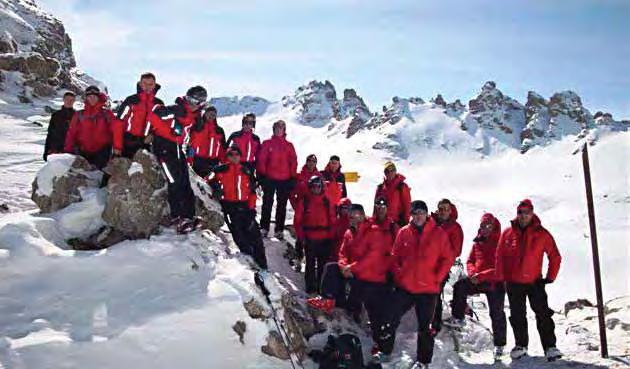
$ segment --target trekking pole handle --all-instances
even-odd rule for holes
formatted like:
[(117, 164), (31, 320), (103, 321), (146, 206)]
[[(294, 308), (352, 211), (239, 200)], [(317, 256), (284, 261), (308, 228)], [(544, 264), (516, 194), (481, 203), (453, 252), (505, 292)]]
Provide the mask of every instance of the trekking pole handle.
[(256, 272), (254, 278), (255, 283), (259, 288), (263, 294), (264, 295), (269, 299), (270, 293), (270, 292), (266, 286), (265, 287), (264, 281), (261, 274), (258, 272)]

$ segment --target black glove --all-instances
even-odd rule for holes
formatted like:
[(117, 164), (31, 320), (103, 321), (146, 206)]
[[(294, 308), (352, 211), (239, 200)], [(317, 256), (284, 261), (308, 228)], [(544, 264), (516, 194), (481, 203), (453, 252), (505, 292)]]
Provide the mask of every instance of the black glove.
[(386, 273), (386, 286), (390, 288), (392, 288), (395, 286), (394, 279), (394, 275), (391, 271)]
[(257, 178), (257, 184), (263, 188), (264, 189), (267, 185), (267, 178), (263, 175), (258, 175)]
[(288, 188), (291, 192), (294, 189), (297, 184), (297, 179), (293, 178), (291, 178), (288, 182)]
[(537, 283), (543, 284), (544, 285), (553, 283), (553, 280), (551, 280), (547, 278), (541, 278), (537, 280)]

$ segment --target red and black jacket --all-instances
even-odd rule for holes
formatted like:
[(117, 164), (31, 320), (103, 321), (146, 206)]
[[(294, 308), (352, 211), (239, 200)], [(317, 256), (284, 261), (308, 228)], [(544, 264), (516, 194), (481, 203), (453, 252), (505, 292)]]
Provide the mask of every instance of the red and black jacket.
[(224, 130), (217, 124), (216, 120), (209, 120), (203, 121), (201, 117), (195, 123), (190, 131), (190, 140), (189, 144), (194, 152), (194, 156), (206, 159), (217, 159), (223, 161), (227, 147)]
[(380, 198), (385, 198), (387, 203), (387, 216), (395, 220), (400, 225), (405, 225), (409, 222), (411, 201), (410, 189), (405, 181), (405, 177), (397, 173), (396, 176), (391, 180), (384, 179), (382, 183), (377, 186), (375, 195), (375, 199)]
[(450, 204), (451, 212), (450, 216), (448, 220), (444, 222), (441, 221), (436, 213), (432, 213), (431, 215), (438, 225), (447, 233), (451, 246), (452, 252), (455, 258), (459, 257), (461, 255), (463, 244), (463, 239), (464, 237), (462, 228), (457, 221), (458, 216), (458, 212), (456, 207), (454, 204)]
[(221, 201), (235, 203), (246, 203), (250, 209), (255, 209), (256, 201), (256, 183), (253, 174), (248, 167), (241, 164), (226, 163), (213, 168), (214, 175), (209, 181), (210, 187), (216, 190), (220, 188), (223, 194)]
[(294, 210), (297, 208), (298, 203), (308, 191), (308, 180), (313, 176), (317, 176), (321, 177), (321, 172), (315, 168), (311, 172), (305, 164), (297, 177), (297, 182), (295, 186), (290, 195), (289, 200)]
[(325, 182), (325, 189), (329, 196), (331, 201), (336, 205), (342, 198), (348, 197), (347, 192), (345, 180), (345, 175), (341, 171), (341, 165), (337, 171), (333, 173), (331, 169), (329, 163), (321, 173), (323, 178)]
[(149, 113), (159, 106), (165, 105), (163, 101), (155, 96), (160, 88), (159, 84), (155, 84), (155, 90), (151, 93), (147, 93), (143, 91), (139, 83), (136, 85), (137, 93), (129, 96), (122, 102), (117, 111), (117, 119), (121, 123), (116, 134), (122, 135), (128, 133), (137, 137), (143, 137), (148, 135), (150, 131), (150, 124), (148, 119)]
[(334, 227), (336, 219), (334, 205), (324, 192), (317, 195), (309, 191), (298, 204), (294, 217), (294, 226), (297, 237), (301, 240), (332, 240)]
[(85, 108), (74, 113), (65, 140), (64, 151), (68, 153), (77, 153), (77, 149), (81, 153), (93, 154), (113, 145), (114, 149), (122, 150), (122, 141), (112, 141), (113, 133), (115, 122), (115, 118), (111, 110), (106, 109), (107, 95), (100, 93), (98, 102), (93, 106), (85, 105)]
[(240, 130), (239, 131), (232, 133), (229, 137), (227, 141), (227, 147), (231, 146), (233, 143), (237, 145), (241, 152), (241, 162), (250, 163), (256, 163), (258, 152), (260, 148), (261, 144), (260, 138), (255, 134), (251, 131), (247, 132)]
[(271, 180), (284, 181), (297, 177), (297, 156), (293, 144), (284, 137), (274, 136), (263, 142), (257, 156), (256, 163), (256, 167), (257, 175), (263, 176)]
[(481, 223), (491, 222), (493, 225), (493, 232), (486, 237), (481, 235), (481, 231), (479, 231), (468, 257), (466, 265), (467, 269), (467, 275), (470, 277), (475, 277), (481, 282), (496, 282), (496, 275), (495, 271), (496, 259), (496, 249), (501, 233), (501, 226), (499, 220), (495, 218), (492, 214), (487, 213), (483, 215)]
[[(173, 105), (168, 106), (160, 105), (156, 106), (149, 114), (150, 131), (157, 136), (176, 144), (180, 146), (183, 144), (192, 125), (200, 114), (192, 111), (187, 101), (182, 97), (178, 97)], [(180, 130), (180, 135), (175, 131), (178, 129)]]

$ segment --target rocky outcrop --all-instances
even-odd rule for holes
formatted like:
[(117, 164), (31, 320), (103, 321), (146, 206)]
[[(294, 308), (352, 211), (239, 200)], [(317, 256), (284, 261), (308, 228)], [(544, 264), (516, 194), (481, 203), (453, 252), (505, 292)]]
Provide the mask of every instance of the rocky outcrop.
[(31, 199), (35, 202), (42, 213), (50, 213), (66, 207), (71, 204), (77, 202), (82, 201), (81, 190), (87, 187), (99, 187), (103, 173), (95, 169), (82, 157), (69, 154), (56, 154), (49, 156), (45, 165), (38, 171), (37, 175), (32, 184), (32, 194)]
[(298, 87), (293, 96), (286, 96), (282, 98), (282, 105), (295, 111), (300, 122), (305, 125), (316, 127), (322, 127), (330, 123), (331, 119), (340, 119), (341, 116), (340, 107), (335, 88), (330, 81), (321, 82), (317, 81), (310, 81), (307, 85)]
[(360, 130), (371, 117), (371, 114), (369, 109), (362, 98), (358, 95), (354, 89), (344, 89), (344, 96), (340, 103), (341, 109), (341, 119), (352, 118), (346, 131), (346, 137), (350, 137)]
[(489, 131), (494, 131), (500, 135), (508, 136), (508, 141), (516, 141), (520, 146), (520, 133), (525, 126), (525, 108), (517, 101), (508, 96), (504, 95), (496, 86), (495, 82), (490, 81), (485, 83), (477, 97), (474, 98), (469, 101), (469, 112), (470, 116), (477, 124), (482, 129)]

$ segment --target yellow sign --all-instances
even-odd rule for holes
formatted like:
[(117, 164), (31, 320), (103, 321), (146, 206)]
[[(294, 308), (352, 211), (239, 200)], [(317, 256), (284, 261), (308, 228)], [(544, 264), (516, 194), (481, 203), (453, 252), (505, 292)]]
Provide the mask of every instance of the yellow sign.
[(355, 183), (359, 181), (360, 177), (359, 173), (357, 172), (345, 172), (344, 174), (346, 182), (347, 183)]

